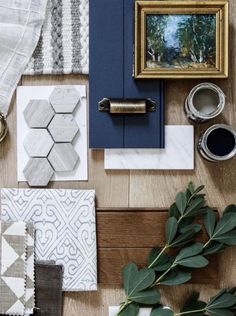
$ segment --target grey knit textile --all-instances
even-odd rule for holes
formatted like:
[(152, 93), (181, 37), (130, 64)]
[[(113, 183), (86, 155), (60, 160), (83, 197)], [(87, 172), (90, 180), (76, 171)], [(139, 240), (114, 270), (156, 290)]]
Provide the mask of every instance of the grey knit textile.
[(28, 75), (49, 74), (66, 74), (75, 73), (88, 74), (88, 58), (89, 16), (89, 0), (48, 0), (48, 3), (45, 22), (43, 27), (42, 34), (37, 47), (24, 73)]

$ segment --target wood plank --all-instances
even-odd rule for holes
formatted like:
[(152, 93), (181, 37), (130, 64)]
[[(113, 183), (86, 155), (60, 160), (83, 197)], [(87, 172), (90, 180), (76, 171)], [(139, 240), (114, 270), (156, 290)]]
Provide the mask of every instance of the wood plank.
[[(98, 252), (99, 283), (106, 285), (121, 285), (122, 283), (121, 272), (122, 274), (122, 269), (127, 263), (132, 262), (136, 263), (140, 267), (146, 266), (146, 260), (147, 256), (151, 249), (152, 248), (115, 248), (117, 249), (100, 248)], [(188, 283), (195, 284), (211, 284), (219, 287), (219, 280), (218, 275), (219, 271), (218, 258), (217, 256), (212, 256), (209, 264), (206, 268), (193, 270), (193, 278)]]
[[(140, 248), (160, 246), (165, 246), (165, 227), (168, 216), (167, 211), (143, 211), (139, 210), (133, 212), (127, 211), (111, 212), (103, 212), (101, 211), (97, 212), (97, 224), (98, 246), (101, 248), (120, 248), (122, 244), (122, 248)], [(203, 231), (198, 234), (198, 240), (206, 240), (206, 235)]]

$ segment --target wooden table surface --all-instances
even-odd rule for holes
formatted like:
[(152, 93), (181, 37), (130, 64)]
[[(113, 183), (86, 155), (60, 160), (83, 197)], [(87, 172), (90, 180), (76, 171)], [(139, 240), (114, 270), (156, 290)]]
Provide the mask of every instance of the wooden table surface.
[[(105, 171), (103, 167), (104, 155), (102, 150), (94, 151), (89, 150), (89, 182), (81, 182), (52, 183), (51, 188), (69, 188), (73, 189), (86, 188), (96, 188), (97, 206), (102, 209), (107, 208), (131, 207), (154, 208), (168, 208), (174, 199), (176, 192), (184, 188), (190, 179), (197, 184), (205, 184), (208, 204), (222, 210), (227, 204), (236, 203), (236, 159), (220, 164), (212, 164), (201, 159), (197, 152), (195, 156), (195, 171)], [(99, 286), (99, 290), (95, 292), (79, 293), (65, 293), (64, 298), (64, 316), (108, 316), (108, 306), (117, 304), (123, 299), (123, 292), (119, 287), (109, 286)], [(230, 0), (230, 56), (229, 60), (230, 72), (229, 79), (212, 81), (222, 87), (227, 97), (225, 110), (222, 116), (213, 122), (204, 124), (196, 127), (196, 139), (211, 124), (217, 122), (223, 122), (231, 124), (236, 128), (236, 78), (235, 74), (236, 64), (236, 36), (235, 32), (236, 24), (236, 0)], [(16, 106), (14, 97), (12, 103), (11, 110), (8, 120), (10, 132), (4, 143), (0, 145), (0, 187), (27, 187), (26, 183), (17, 183), (16, 170)], [(200, 80), (185, 80), (173, 81), (166, 81), (166, 123), (171, 124), (189, 124), (183, 112), (184, 100), (190, 90)], [(176, 310), (183, 301), (186, 294), (194, 288), (201, 291), (203, 297), (208, 297), (214, 293), (216, 289), (211, 285), (184, 285), (179, 287), (163, 288), (164, 301), (170, 303)], [(88, 84), (88, 76), (69, 75), (67, 76), (50, 76), (22, 77), (21, 85), (83, 84)], [(220, 260), (220, 268), (219, 279), (221, 287), (236, 285), (236, 254), (235, 249), (225, 251)]]

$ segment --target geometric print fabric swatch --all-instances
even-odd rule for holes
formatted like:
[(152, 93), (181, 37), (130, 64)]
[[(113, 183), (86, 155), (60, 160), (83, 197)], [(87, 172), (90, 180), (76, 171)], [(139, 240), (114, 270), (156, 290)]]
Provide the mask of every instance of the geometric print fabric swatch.
[(25, 315), (29, 315), (33, 314), (33, 312), (35, 305), (35, 259), (34, 250), (35, 252), (34, 245), (34, 228), (33, 224), (29, 223), (31, 224), (27, 224), (27, 248), (26, 269), (26, 279), (25, 300)]
[(95, 199), (95, 190), (89, 190), (30, 189), (1, 189), (2, 220), (7, 221), (17, 221), (19, 220), (33, 223), (35, 228), (35, 252), (36, 260), (53, 261), (64, 267), (63, 286), (63, 291), (91, 291), (97, 289), (97, 257), (96, 234)]
[(25, 287), (26, 277), (25, 273), (26, 267), (26, 245), (27, 241), (26, 230), (26, 224), (22, 222), (12, 223), (5, 223), (1, 222), (0, 227), (0, 231), (1, 243), (0, 241), (1, 253), (0, 259), (1, 263), (0, 284), (0, 314), (13, 315), (24, 315), (25, 307)]

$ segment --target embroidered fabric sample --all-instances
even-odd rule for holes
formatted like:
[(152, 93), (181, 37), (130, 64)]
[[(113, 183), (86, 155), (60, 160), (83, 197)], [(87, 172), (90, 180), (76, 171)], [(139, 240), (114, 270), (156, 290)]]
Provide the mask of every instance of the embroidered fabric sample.
[(34, 314), (36, 316), (62, 316), (62, 287), (63, 267), (59, 265), (55, 265), (50, 263), (37, 263), (35, 268), (36, 284), (36, 310)]
[(89, 291), (97, 289), (97, 262), (96, 239), (95, 212), (95, 192), (92, 190), (63, 190), (1, 189), (2, 215), (2, 219), (7, 221), (12, 220), (23, 220), (27, 222), (33, 222), (36, 230), (35, 251), (37, 260), (53, 260), (64, 267), (63, 288), (64, 291)]
[(26, 233), (26, 224), (22, 222), (12, 223), (7, 223), (1, 222), (0, 226), (1, 246), (1, 254), (0, 259), (1, 263), (0, 286), (0, 314), (13, 315), (24, 315), (25, 307), (25, 288), (26, 250), (26, 244), (27, 240)]
[(46, 16), (43, 27), (41, 37), (34, 53), (25, 71), (25, 74), (62, 74), (77, 73), (88, 74), (88, 62), (89, 20), (89, 0), (48, 0), (48, 4), (46, 12)]

